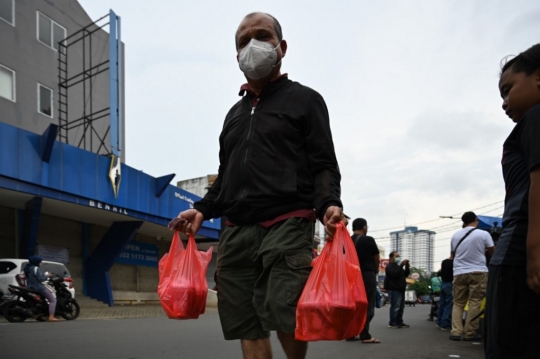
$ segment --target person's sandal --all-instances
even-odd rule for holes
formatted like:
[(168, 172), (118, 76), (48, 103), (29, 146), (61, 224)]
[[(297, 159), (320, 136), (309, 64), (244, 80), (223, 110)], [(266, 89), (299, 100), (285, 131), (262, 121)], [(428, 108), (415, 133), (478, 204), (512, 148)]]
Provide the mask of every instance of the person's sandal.
[(362, 340), (361, 342), (365, 344), (378, 344), (382, 342), (376, 338), (372, 338), (367, 340)]

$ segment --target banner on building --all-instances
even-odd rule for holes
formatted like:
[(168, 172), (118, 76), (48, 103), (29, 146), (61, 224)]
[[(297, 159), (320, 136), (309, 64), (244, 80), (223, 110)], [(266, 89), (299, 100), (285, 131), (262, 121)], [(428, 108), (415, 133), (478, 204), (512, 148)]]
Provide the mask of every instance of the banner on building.
[(69, 264), (69, 248), (37, 244), (37, 255), (43, 258), (43, 260), (48, 261), (59, 262), (65, 264)]
[(116, 263), (132, 265), (154, 267), (158, 267), (158, 246), (146, 243), (131, 241), (124, 248), (116, 260)]

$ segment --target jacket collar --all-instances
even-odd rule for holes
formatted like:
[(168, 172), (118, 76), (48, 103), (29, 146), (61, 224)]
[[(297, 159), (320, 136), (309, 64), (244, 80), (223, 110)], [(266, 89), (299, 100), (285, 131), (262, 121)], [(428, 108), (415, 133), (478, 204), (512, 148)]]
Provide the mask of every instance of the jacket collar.
[[(280, 88), (285, 85), (288, 81), (288, 75), (289, 74), (285, 73), (270, 82), (269, 83), (262, 91), (260, 95), (262, 95), (262, 93), (266, 93), (275, 91), (276, 89)], [(250, 84), (246, 83), (241, 86), (238, 96), (243, 96), (247, 93), (248, 94), (252, 97), (256, 96), (255, 93), (250, 90), (249, 85)]]

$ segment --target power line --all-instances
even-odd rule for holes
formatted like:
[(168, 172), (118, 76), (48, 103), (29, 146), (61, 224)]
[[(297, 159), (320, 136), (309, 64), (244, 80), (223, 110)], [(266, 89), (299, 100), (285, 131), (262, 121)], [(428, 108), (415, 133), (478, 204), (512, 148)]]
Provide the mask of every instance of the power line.
[[(402, 226), (398, 227), (386, 228), (382, 229), (370, 230), (371, 233), (376, 232), (385, 231), (387, 230), (400, 229), (404, 227)], [(481, 209), (492, 206), (496, 204), (505, 202), (501, 200), (501, 201), (494, 202), (484, 206), (472, 209), (472, 211), (478, 210)], [(441, 220), (441, 218), (436, 218), (438, 219), (434, 219), (409, 225), (407, 226), (414, 226), (418, 225), (437, 221)], [(464, 212), (462, 212), (451, 215), (451, 217), (459, 215), (463, 213)], [(483, 213), (487, 213), (491, 212), (491, 210), (489, 211)], [(503, 207), (505, 206), (503, 206), (498, 208), (498, 209)]]

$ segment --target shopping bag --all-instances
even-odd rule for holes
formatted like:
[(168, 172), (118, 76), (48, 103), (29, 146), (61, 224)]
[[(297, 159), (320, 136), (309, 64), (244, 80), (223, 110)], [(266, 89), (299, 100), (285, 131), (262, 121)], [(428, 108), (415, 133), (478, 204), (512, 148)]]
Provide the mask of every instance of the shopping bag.
[(159, 263), (159, 274), (158, 293), (162, 307), (170, 319), (196, 319), (205, 312), (208, 288), (206, 277), (208, 266), (211, 259), (213, 247), (211, 247), (205, 252), (199, 251), (196, 246), (195, 240), (193, 235), (189, 235), (187, 247), (184, 249), (178, 232), (175, 231), (169, 252), (163, 256)]
[(359, 335), (365, 324), (367, 315), (367, 298), (355, 249), (351, 238), (343, 224), (339, 223), (337, 226), (333, 241), (327, 243), (318, 258), (313, 261), (313, 268), (297, 305), (295, 339), (305, 341), (332, 340), (341, 340)]

